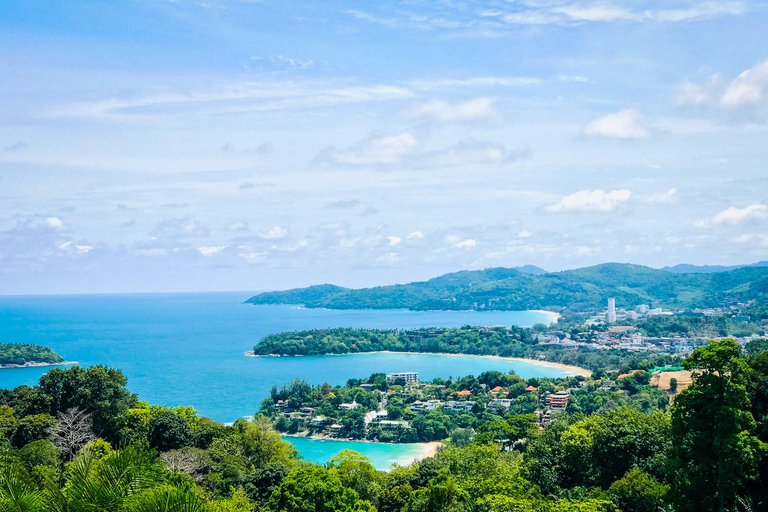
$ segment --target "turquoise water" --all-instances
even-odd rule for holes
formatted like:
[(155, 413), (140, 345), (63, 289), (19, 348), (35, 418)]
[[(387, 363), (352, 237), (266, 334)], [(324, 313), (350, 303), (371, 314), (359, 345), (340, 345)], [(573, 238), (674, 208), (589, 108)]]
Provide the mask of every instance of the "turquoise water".
[(426, 453), (429, 445), (419, 443), (397, 444), (369, 443), (370, 442), (315, 439), (285, 436), (284, 439), (292, 443), (306, 460), (320, 464), (324, 464), (339, 452), (346, 449), (360, 452), (370, 459), (373, 466), (382, 470), (390, 469), (393, 464), (407, 465)]
[[(464, 325), (528, 325), (549, 320), (546, 314), (534, 312), (414, 312), (402, 310), (356, 310), (348, 311), (305, 309), (291, 306), (257, 306), (240, 304), (250, 296), (245, 293), (101, 295), (26, 297), (0, 297), (0, 342), (35, 343), (52, 347), (66, 359), (85, 365), (104, 364), (119, 368), (127, 375), (129, 388), (151, 403), (171, 405), (192, 405), (203, 415), (225, 422), (254, 413), (272, 385), (279, 385), (296, 378), (303, 378), (313, 383), (343, 384), (348, 378), (369, 376), (373, 372), (418, 371), (423, 379), (482, 373), (486, 370), (515, 371), (523, 377), (568, 375), (567, 371), (542, 365), (488, 358), (410, 354), (369, 354), (288, 358), (260, 358), (243, 356), (263, 335), (276, 332), (328, 327), (409, 328), (438, 326), (453, 327)], [(0, 369), (0, 389), (34, 384), (47, 368)]]

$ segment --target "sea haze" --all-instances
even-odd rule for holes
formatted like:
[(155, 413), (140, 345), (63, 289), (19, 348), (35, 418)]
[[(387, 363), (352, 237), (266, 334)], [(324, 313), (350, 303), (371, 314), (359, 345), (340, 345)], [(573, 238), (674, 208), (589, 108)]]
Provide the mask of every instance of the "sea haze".
[[(343, 384), (349, 378), (365, 377), (374, 372), (418, 371), (423, 379), (476, 374), (486, 370), (515, 371), (523, 377), (568, 375), (566, 370), (537, 364), (490, 358), (393, 353), (375, 353), (352, 355), (285, 358), (243, 356), (263, 335), (276, 332), (335, 327), (391, 328), (454, 327), (465, 325), (514, 325), (527, 326), (551, 320), (546, 313), (525, 311), (493, 312), (415, 312), (403, 310), (336, 310), (306, 309), (293, 306), (257, 306), (241, 304), (250, 294), (238, 293), (163, 294), (0, 297), (0, 341), (8, 343), (34, 343), (52, 347), (67, 360), (86, 365), (104, 364), (121, 369), (128, 378), (128, 387), (143, 399), (155, 404), (194, 406), (201, 414), (224, 422), (255, 413), (271, 387), (301, 377), (313, 383)], [(0, 369), (0, 388), (11, 388), (22, 384), (34, 385), (47, 368)]]

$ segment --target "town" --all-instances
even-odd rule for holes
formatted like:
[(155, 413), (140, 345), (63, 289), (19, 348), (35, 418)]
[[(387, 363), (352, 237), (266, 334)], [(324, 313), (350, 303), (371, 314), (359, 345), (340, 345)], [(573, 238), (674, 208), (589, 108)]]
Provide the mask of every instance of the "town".
[(614, 403), (631, 402), (640, 408), (658, 408), (666, 406), (671, 395), (678, 391), (677, 382), (670, 387), (668, 378), (665, 389), (660, 389), (658, 376), (663, 372), (685, 373), (681, 367), (659, 367), (648, 371), (636, 370), (625, 374), (600, 372), (592, 378), (580, 375), (557, 379), (547, 378), (524, 379), (512, 373), (485, 372), (476, 378), (469, 376), (454, 380), (436, 379), (430, 382), (421, 382), (416, 371), (374, 375), (362, 380), (351, 379), (346, 386), (331, 387), (327, 384), (314, 387), (300, 380), (272, 389), (271, 397), (264, 400), (260, 413), (268, 415), (274, 420), (276, 429), (288, 435), (375, 440), (385, 442), (409, 442), (442, 440), (459, 432), (471, 436), (482, 432), (485, 425), (523, 415), (531, 426), (542, 428), (565, 412), (589, 412), (598, 394), (607, 397)]
[[(684, 357), (690, 355), (696, 348), (704, 346), (711, 340), (734, 339), (741, 345), (763, 337), (768, 329), (768, 323), (755, 322), (749, 314), (743, 313), (751, 304), (733, 303), (716, 308), (711, 308), (673, 311), (669, 309), (654, 308), (647, 304), (641, 304), (631, 309), (617, 308), (615, 299), (609, 298), (605, 311), (594, 314), (584, 314), (583, 326), (587, 329), (559, 329), (561, 322), (549, 329), (541, 330), (533, 335), (538, 345), (557, 347), (567, 349), (589, 349), (596, 350), (619, 349), (635, 352), (652, 352), (678, 355)], [(648, 331), (662, 331), (662, 335), (651, 335)], [(701, 328), (709, 325), (715, 326), (712, 331)]]

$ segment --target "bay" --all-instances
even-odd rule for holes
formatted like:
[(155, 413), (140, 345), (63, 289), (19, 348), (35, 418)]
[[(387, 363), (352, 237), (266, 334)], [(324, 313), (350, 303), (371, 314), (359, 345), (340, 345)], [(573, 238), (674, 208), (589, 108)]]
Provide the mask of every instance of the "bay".
[[(541, 364), (492, 358), (402, 353), (384, 353), (286, 358), (244, 356), (264, 335), (278, 332), (331, 327), (388, 328), (455, 327), (466, 325), (514, 325), (527, 326), (551, 320), (546, 313), (526, 311), (495, 312), (445, 311), (416, 312), (404, 310), (333, 310), (307, 309), (294, 306), (257, 306), (241, 304), (252, 294), (245, 292), (232, 293), (206, 293), (0, 297), (0, 343), (34, 343), (51, 347), (69, 361), (75, 361), (84, 366), (103, 364), (121, 369), (128, 379), (128, 387), (149, 403), (169, 405), (192, 405), (203, 415), (223, 423), (254, 414), (271, 387), (299, 377), (313, 383), (343, 384), (350, 378), (365, 377), (375, 372), (417, 371), (422, 379), (478, 374), (485, 370), (516, 371), (521, 377), (566, 376), (569, 371)], [(0, 369), (0, 389), (34, 384), (50, 367)], [(383, 445), (393, 453), (380, 460), (399, 459), (403, 446)]]
[(430, 449), (430, 445), (426, 443), (414, 443), (392, 444), (326, 439), (318, 439), (289, 436), (284, 436), (285, 440), (291, 443), (300, 453), (305, 460), (319, 464), (323, 464), (327, 462), (342, 450), (352, 450), (363, 454), (370, 459), (372, 465), (379, 470), (387, 470), (392, 468), (393, 464), (405, 466), (427, 454)]

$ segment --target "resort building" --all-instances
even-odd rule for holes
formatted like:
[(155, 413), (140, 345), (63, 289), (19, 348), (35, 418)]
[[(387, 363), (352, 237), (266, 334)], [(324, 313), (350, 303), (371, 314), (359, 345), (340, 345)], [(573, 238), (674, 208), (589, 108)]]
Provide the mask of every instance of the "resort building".
[(447, 401), (443, 406), (444, 410), (460, 412), (471, 412), (476, 404), (476, 401)]
[(386, 432), (390, 432), (402, 430), (410, 428), (410, 424), (406, 421), (400, 420), (383, 420), (378, 423), (381, 429)]
[(391, 373), (387, 375), (387, 381), (392, 382), (398, 379), (402, 379), (408, 384), (414, 383), (418, 383), (419, 381), (417, 372), (401, 372), (397, 373)]
[(439, 400), (430, 400), (425, 402), (423, 401), (418, 401), (414, 402), (409, 406), (412, 412), (421, 412), (419, 413), (427, 412), (431, 411), (437, 408), (441, 403)]
[(514, 401), (513, 399), (495, 399), (488, 402), (487, 408), (492, 409), (504, 408), (509, 409)]
[(351, 402), (353, 403), (343, 403), (338, 406), (338, 409), (343, 411), (347, 411), (352, 410), (360, 406), (356, 402), (356, 401)]
[(569, 398), (569, 392), (566, 390), (553, 393), (547, 395), (546, 400), (547, 405), (554, 410), (564, 410), (567, 406)]

